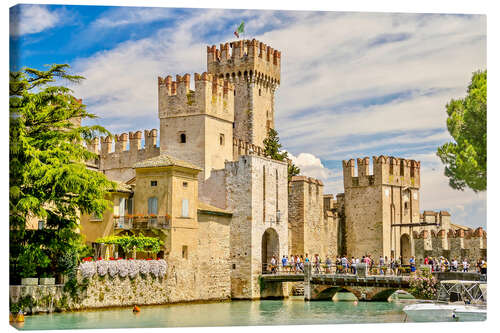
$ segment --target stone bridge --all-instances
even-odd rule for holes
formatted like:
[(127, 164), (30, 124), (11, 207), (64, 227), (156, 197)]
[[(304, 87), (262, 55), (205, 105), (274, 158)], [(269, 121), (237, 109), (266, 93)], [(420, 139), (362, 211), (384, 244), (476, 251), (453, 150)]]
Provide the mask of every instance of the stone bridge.
[(338, 291), (345, 290), (352, 293), (360, 300), (381, 300), (386, 301), (389, 296), (397, 290), (406, 290), (409, 286), (409, 276), (393, 276), (377, 275), (367, 276), (363, 268), (358, 269), (357, 274), (312, 274), (312, 265), (306, 263), (304, 270), (305, 274), (270, 274), (261, 276), (262, 287), (261, 295), (268, 295), (272, 296), (272, 290), (282, 290), (276, 287), (286, 282), (304, 282), (304, 296), (305, 300), (324, 300), (331, 299)]

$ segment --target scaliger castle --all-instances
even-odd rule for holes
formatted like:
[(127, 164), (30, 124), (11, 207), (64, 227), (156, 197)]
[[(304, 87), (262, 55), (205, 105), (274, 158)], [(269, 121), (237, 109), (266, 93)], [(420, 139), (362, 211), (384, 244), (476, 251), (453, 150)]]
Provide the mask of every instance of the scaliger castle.
[(343, 255), (360, 257), (369, 253), (375, 260), (380, 256), (402, 257), (405, 262), (413, 255), (419, 260), (426, 256), (475, 259), (486, 256), (486, 232), (480, 228), (475, 230), (452, 223), (448, 211), (420, 211), (420, 162), (387, 156), (374, 156), (371, 175), (369, 157), (343, 161), (344, 192), (335, 196), (323, 193), (323, 182), (304, 176), (295, 176), (288, 182), (286, 162), (277, 161), (264, 156), (263, 142), (270, 128), (274, 128), (276, 90), (280, 84), (281, 52), (254, 39), (237, 41), (207, 48), (207, 72), (194, 75), (194, 91), (190, 74), (158, 78), (158, 112), (161, 128), (143, 131), (137, 131), (104, 138), (89, 143), (88, 148), (99, 155), (94, 167), (120, 185), (109, 195), (115, 206), (101, 218), (82, 216), (82, 231), (89, 245), (102, 236), (132, 233), (161, 237), (165, 248), (158, 254), (168, 261), (167, 283), (169, 301), (224, 299), (252, 299), (261, 297), (258, 277), (274, 255), (279, 259), (284, 255), (299, 254), (319, 255), (323, 260)]

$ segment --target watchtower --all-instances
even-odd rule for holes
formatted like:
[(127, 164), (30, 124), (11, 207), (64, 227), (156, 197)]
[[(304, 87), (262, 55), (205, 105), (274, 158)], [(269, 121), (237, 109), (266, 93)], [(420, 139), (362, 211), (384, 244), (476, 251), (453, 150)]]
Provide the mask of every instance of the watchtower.
[(263, 146), (263, 142), (270, 128), (274, 128), (274, 93), (280, 82), (281, 52), (259, 41), (253, 40), (240, 40), (223, 44), (218, 49), (215, 45), (207, 46), (207, 71), (218, 78), (224, 78), (234, 84), (234, 103), (235, 107), (234, 122), (234, 138), (258, 146)]
[(233, 157), (234, 90), (233, 84), (227, 80), (215, 77), (211, 74), (205, 72), (201, 74), (194, 73), (194, 90), (190, 90), (191, 74), (177, 75), (175, 82), (170, 75), (164, 78), (158, 77), (158, 106), (160, 122), (160, 150), (161, 154), (165, 153), (177, 158), (182, 159), (202, 168), (204, 172), (200, 173), (200, 183), (209, 177), (212, 169), (223, 169), (225, 160), (230, 161)]
[(397, 257), (402, 256), (406, 261), (412, 253), (412, 233), (409, 224), (420, 223), (419, 202), (420, 174), (420, 162), (406, 159), (384, 156), (373, 156), (373, 173), (370, 173), (370, 157), (357, 158), (357, 175), (355, 168), (355, 160), (353, 159), (343, 161), (344, 186), (345, 195), (346, 235), (347, 255), (362, 256), (370, 253), (373, 259), (378, 256)]

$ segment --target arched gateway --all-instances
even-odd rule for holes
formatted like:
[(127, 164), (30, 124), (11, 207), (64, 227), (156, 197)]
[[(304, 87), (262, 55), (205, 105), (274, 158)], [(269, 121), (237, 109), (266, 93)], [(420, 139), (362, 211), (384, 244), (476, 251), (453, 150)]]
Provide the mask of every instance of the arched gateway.
[(279, 261), (279, 236), (275, 229), (269, 228), (263, 233), (262, 238), (261, 248), (262, 268), (263, 272), (265, 271), (269, 271), (270, 269), (269, 265), (273, 256), (275, 256), (276, 260)]
[(410, 237), (409, 235), (405, 233), (406, 234), (401, 235), (400, 244), (401, 254), (400, 254), (402, 258), (404, 264), (408, 264), (411, 254)]

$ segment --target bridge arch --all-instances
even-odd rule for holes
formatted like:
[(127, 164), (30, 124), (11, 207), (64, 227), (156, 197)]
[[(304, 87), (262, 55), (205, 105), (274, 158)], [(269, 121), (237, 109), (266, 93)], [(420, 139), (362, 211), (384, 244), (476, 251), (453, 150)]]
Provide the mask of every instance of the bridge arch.
[(397, 288), (388, 288), (386, 289), (381, 291), (373, 295), (371, 298), (372, 301), (388, 301), (388, 298), (398, 290)]
[(279, 236), (277, 232), (274, 228), (269, 228), (265, 230), (262, 236), (261, 248), (262, 268), (266, 267), (266, 264), (270, 263), (273, 255), (279, 263), (280, 258), (279, 257)]

